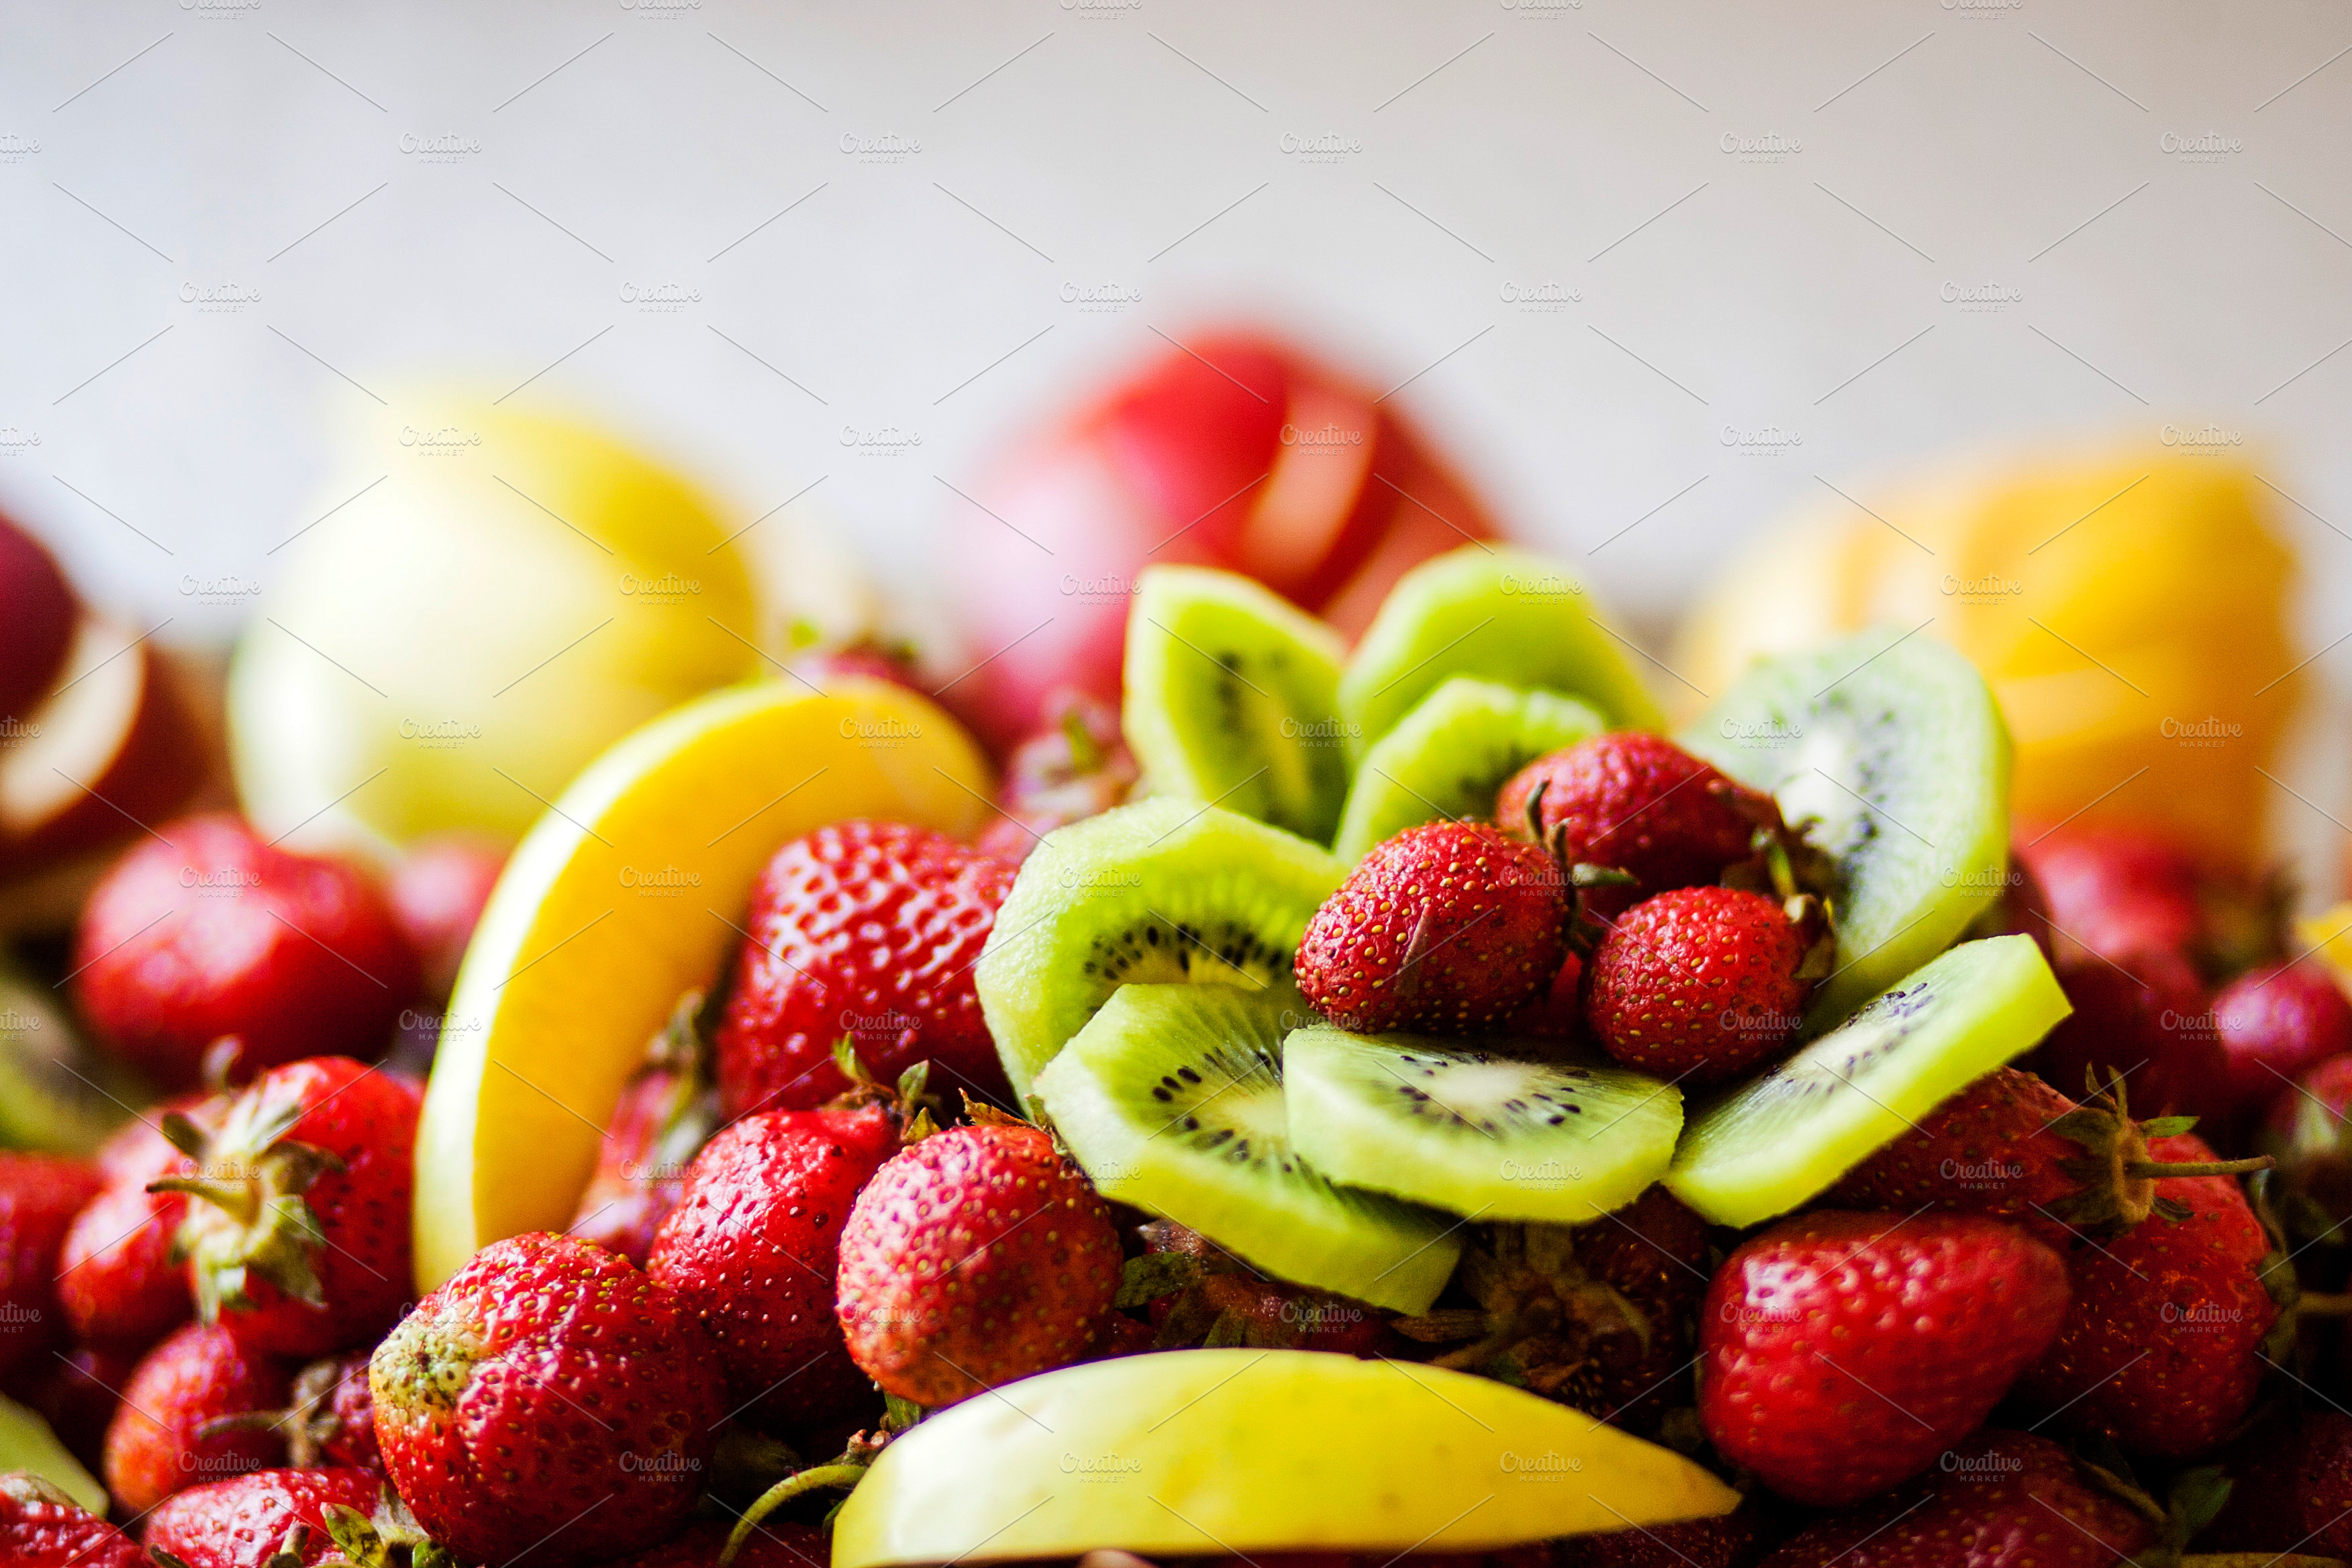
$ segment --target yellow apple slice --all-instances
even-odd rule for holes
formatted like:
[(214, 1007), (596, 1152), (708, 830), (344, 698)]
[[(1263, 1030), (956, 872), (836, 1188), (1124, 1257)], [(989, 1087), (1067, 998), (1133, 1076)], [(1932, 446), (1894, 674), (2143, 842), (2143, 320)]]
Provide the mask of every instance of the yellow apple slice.
[(1288, 1551), (1469, 1552), (1560, 1536), (1616, 1531), (1730, 1512), (1739, 1495), (1693, 1461), (1564, 1406), (1486, 1378), (1430, 1366), (1309, 1352), (1228, 1349), (1147, 1353), (1076, 1366), (1012, 1384), (932, 1415), (888, 1445), (835, 1519), (831, 1568), (1075, 1557), (1099, 1547), (1179, 1558)]
[(87, 1510), (103, 1518), (109, 1510), (107, 1489), (68, 1452), (38, 1414), (5, 1397), (0, 1397), (0, 1473), (23, 1470), (54, 1485)]
[(791, 682), (729, 688), (683, 705), (623, 739), (585, 769), (531, 828), (502, 873), (463, 962), (445, 1022), (418, 1137), (414, 1251), (419, 1286), (431, 1289), (487, 1242), (530, 1229), (562, 1229), (570, 1220), (623, 1083), (685, 989), (709, 984), (741, 929), (752, 879), (782, 842), (828, 822), (856, 816), (886, 817), (968, 835), (987, 810), (988, 763), (958, 724), (923, 698), (882, 681), (842, 679), (824, 696)]

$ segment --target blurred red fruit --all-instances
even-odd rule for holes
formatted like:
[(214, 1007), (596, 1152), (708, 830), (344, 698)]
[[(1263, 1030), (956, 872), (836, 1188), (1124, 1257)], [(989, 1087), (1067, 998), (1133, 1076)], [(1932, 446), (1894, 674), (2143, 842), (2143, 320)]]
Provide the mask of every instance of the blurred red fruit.
[(102, 1042), (170, 1089), (197, 1081), (207, 1049), (225, 1036), (242, 1041), (233, 1069), (239, 1079), (308, 1055), (342, 1054), (373, 1059), (388, 1045), (395, 1016), (417, 991), (417, 963), (378, 887), (349, 864), (273, 847), (237, 817), (215, 814), (163, 824), (155, 838), (131, 850), (94, 890), (80, 922), (73, 960), (80, 1010)]
[(0, 1152), (0, 1376), (36, 1360), (63, 1338), (54, 1284), (61, 1246), (76, 1213), (100, 1189), (99, 1169), (88, 1162), (57, 1155)]
[(143, 1511), (177, 1491), (280, 1463), (286, 1442), (281, 1434), (248, 1425), (208, 1426), (224, 1418), (284, 1409), (290, 1388), (289, 1372), (278, 1359), (245, 1349), (223, 1328), (191, 1323), (160, 1342), (139, 1365), (127, 1385), (105, 1441), (104, 1475), (109, 1489), (130, 1511)]
[(393, 870), (387, 889), (394, 919), (418, 958), (425, 994), (436, 999), (448, 995), (465, 951), (505, 862), (505, 852), (499, 846), (465, 835), (454, 834), (426, 838), (415, 847)]
[(2221, 1118), (2232, 1109), (2225, 1056), (2214, 1028), (2209, 998), (2189, 961), (2172, 948), (2126, 948), (2111, 955), (2089, 952), (2062, 936), (2053, 967), (2074, 1009), (2024, 1063), (2060, 1091), (2080, 1097), (2091, 1068), (2099, 1086), (2105, 1087), (2111, 1072), (2122, 1075), (2135, 1112), (2151, 1118), (2185, 1114)]
[(2214, 998), (2212, 1012), (2220, 1044), (2226, 1058), (2229, 1088), (2240, 1112), (2258, 1112), (2322, 1060), (2352, 1051), (2352, 1005), (2326, 966), (2307, 962), (2251, 970), (2223, 988)]
[(2111, 953), (2120, 948), (2157, 946), (2186, 953), (2197, 941), (2200, 930), (2196, 867), (2184, 851), (2150, 835), (2122, 827), (2063, 826), (2017, 843), (2014, 853), (2039, 880), (2049, 905), (2049, 917), (2062, 935), (2093, 951)]
[(33, 706), (50, 693), (71, 641), (79, 609), (74, 593), (43, 543), (5, 516), (0, 514), (0, 602), (8, 611), (0, 620), (0, 720), (25, 721)]
[(1117, 701), (1127, 610), (1135, 579), (1147, 564), (1202, 563), (1246, 573), (1351, 635), (1361, 629), (1395, 578), (1423, 558), (1496, 531), (1491, 518), (1389, 406), (1328, 367), (1284, 344), (1244, 331), (1204, 332), (1130, 376), (1081, 412), (1016, 447), (968, 500), (950, 500), (955, 579), (963, 585), (971, 658), (988, 660), (946, 693), (990, 742), (1002, 749), (1036, 726), (1047, 694), (1068, 686)]
[[(188, 1201), (180, 1194), (146, 1192), (150, 1182), (192, 1173), (194, 1163), (170, 1143), (153, 1119), (133, 1121), (108, 1140), (96, 1156), (107, 1184), (77, 1215), (66, 1237), (58, 1261), (58, 1296), (68, 1326), (79, 1342), (140, 1352), (192, 1315), (194, 1305), (184, 1265), (173, 1257), (175, 1235)], [(203, 1108), (192, 1102), (156, 1108), (150, 1118), (175, 1109), (210, 1127), (222, 1107)]]
[(1124, 742), (1118, 710), (1082, 692), (1065, 689), (1046, 700), (1045, 726), (1016, 746), (1009, 758), (995, 798), (1000, 813), (980, 834), (975, 847), (1019, 864), (1048, 832), (1123, 804), (1139, 777), (1139, 769)]

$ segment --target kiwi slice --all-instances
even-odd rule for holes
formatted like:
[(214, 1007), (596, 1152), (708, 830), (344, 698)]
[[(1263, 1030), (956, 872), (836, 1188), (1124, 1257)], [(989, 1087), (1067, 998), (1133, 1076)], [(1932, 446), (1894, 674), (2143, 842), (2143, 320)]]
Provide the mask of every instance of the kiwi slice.
[(1654, 1079), (1611, 1065), (1538, 1062), (1409, 1035), (1361, 1036), (1322, 1024), (1296, 1030), (1284, 1043), (1283, 1063), (1291, 1143), (1333, 1181), (1395, 1194), (1477, 1218), (1586, 1223), (1633, 1200), (1667, 1170), (1684, 1121), (1680, 1091)]
[(1186, 1225), (1272, 1275), (1411, 1314), (1424, 1311), (1446, 1284), (1460, 1251), (1455, 1224), (1446, 1217), (1381, 1194), (1336, 1185), (1292, 1147), (1286, 1107), (1282, 1055), (1284, 1036), (1314, 1016), (1294, 988), (1283, 984), (1247, 993), (1231, 986), (1132, 984), (1121, 988), (1036, 1079), (1036, 1095), (1059, 1136), (1104, 1195)]
[(1994, 698), (1976, 668), (1956, 650), (1927, 637), (1881, 628), (1759, 664), (1677, 741), (1735, 778), (1774, 794), (1786, 819), (1831, 861), (1836, 949), (1832, 970), (1811, 998), (1803, 1032), (1820, 1034), (1955, 942), (2006, 888), (2011, 742)]
[(1381, 606), (1339, 679), (1339, 709), (1358, 755), (1378, 741), (1450, 675), (1467, 674), (1525, 688), (1544, 689), (1582, 698), (1601, 712), (1612, 727), (1657, 729), (1664, 718), (1628, 657), (1628, 645), (1606, 628), (1591, 589), (1565, 564), (1516, 550), (1471, 545), (1425, 562), (1401, 578)]
[(1335, 696), (1344, 645), (1337, 632), (1248, 578), (1210, 568), (1170, 565), (1143, 572), (1129, 616), (1125, 653), (1122, 728), (1152, 794), (1211, 803), (1323, 843), (1330, 837), (1348, 786), (1349, 757)]
[(1025, 1097), (1032, 1079), (1121, 985), (1131, 983), (1193, 983), (1261, 992), (1291, 983), (1297, 949), (1309, 918), (1343, 879), (1346, 869), (1323, 848), (1288, 833), (1222, 809), (1155, 797), (1090, 817), (1048, 834), (1029, 856), (998, 914), (974, 974), (978, 995), (1011, 1084)]
[(152, 1100), (152, 1091), (111, 1058), (86, 1047), (49, 988), (11, 968), (0, 967), (0, 1148), (86, 1154), (131, 1115), (131, 1108)]
[(2021, 933), (1961, 943), (1865, 1005), (1842, 1026), (1698, 1110), (1685, 1132), (1664, 1183), (1675, 1195), (1714, 1223), (1745, 1227), (1792, 1209), (1832, 1185), (1838, 1178), (1969, 1083), (2025, 1053), (2072, 1009), (2034, 941)]
[(1550, 691), (1516, 688), (1465, 675), (1447, 678), (1367, 751), (1348, 792), (1332, 850), (1342, 862), (1352, 866), (1374, 847), (1405, 829), (1433, 819), (1488, 819), (1500, 786), (1528, 763), (1601, 731), (1606, 726), (1601, 715), (1585, 702)]

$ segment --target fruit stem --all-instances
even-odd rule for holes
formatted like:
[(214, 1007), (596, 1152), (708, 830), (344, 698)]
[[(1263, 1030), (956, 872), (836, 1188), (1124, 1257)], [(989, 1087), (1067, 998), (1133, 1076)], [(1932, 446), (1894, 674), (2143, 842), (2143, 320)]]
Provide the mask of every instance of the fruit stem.
[(733, 1529), (719, 1557), (720, 1568), (729, 1568), (753, 1531), (778, 1508), (796, 1497), (824, 1487), (854, 1488), (866, 1473), (866, 1466), (839, 1463), (808, 1468), (776, 1483), (751, 1504)]
[(2272, 1156), (2264, 1155), (2230, 1161), (2171, 1163), (2149, 1160), (2126, 1162), (2123, 1170), (2127, 1176), (2159, 1179), (2232, 1175), (2270, 1169), (2277, 1163)]
[(2352, 1293), (2334, 1294), (2305, 1293), (2296, 1298), (2295, 1311), (2303, 1317), (2335, 1317), (2352, 1316)]
[(163, 1178), (148, 1184), (145, 1190), (150, 1193), (175, 1193), (203, 1199), (226, 1211), (243, 1225), (253, 1226), (260, 1217), (261, 1199), (257, 1184), (251, 1180), (193, 1176)]

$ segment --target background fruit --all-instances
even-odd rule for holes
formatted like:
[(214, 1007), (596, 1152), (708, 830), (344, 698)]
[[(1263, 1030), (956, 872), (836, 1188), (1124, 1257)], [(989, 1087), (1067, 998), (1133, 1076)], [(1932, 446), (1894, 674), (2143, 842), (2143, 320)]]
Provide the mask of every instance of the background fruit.
[(10, 608), (5, 626), (0, 626), (0, 719), (21, 721), (53, 688), (71, 640), (79, 608), (78, 599), (50, 553), (37, 539), (5, 516), (0, 514), (0, 601)]
[(453, 827), (515, 840), (586, 763), (616, 739), (680, 701), (756, 671), (760, 638), (750, 578), (715, 506), (684, 480), (605, 435), (558, 420), (427, 397), (417, 416), (473, 437), (448, 456), (421, 463), (412, 449), (358, 454), (395, 476), (299, 537), (237, 649), (228, 695), (237, 784), (247, 811), (270, 833), (395, 845)]
[(505, 862), (504, 848), (486, 839), (465, 834), (445, 834), (425, 838), (402, 856), (390, 873), (387, 889), (394, 917), (405, 939), (419, 958), (425, 994), (436, 999), (447, 996), (466, 948)]
[(2022, 818), (2149, 823), (2200, 847), (2251, 855), (2276, 796), (2263, 776), (2298, 687), (2286, 616), (2294, 567), (2276, 531), (2270, 493), (2245, 467), (2203, 458), (2135, 452), (2095, 462), (2033, 466), (1916, 484), (1892, 497), (1870, 495), (1867, 513), (1834, 500), (1762, 536), (1722, 574), (1685, 622), (1674, 663), (1702, 689), (1718, 689), (1754, 659), (1883, 620), (1906, 628), (1925, 623), (1983, 669), (2019, 748), (2014, 805)]
[(985, 763), (961, 731), (938, 709), (893, 684), (846, 681), (836, 697), (774, 682), (719, 692), (672, 712), (620, 743), (583, 774), (508, 863), (454, 990), (420, 1129), (416, 1258), (420, 1283), (443, 1279), (488, 1239), (570, 1221), (620, 1091), (685, 991), (709, 988), (740, 932), (735, 928), (757, 872), (783, 840), (845, 816), (878, 816), (963, 835), (978, 825), (990, 784)]
[(105, 1479), (111, 1493), (134, 1513), (150, 1508), (175, 1491), (279, 1463), (286, 1448), (283, 1436), (265, 1429), (229, 1428), (205, 1434), (205, 1424), (226, 1417), (284, 1409), (290, 1387), (290, 1370), (274, 1356), (247, 1349), (224, 1329), (192, 1322), (165, 1339), (142, 1360), (126, 1386), (105, 1444)]
[(37, 1414), (9, 1399), (0, 1396), (0, 1470), (30, 1473), (59, 1488), (82, 1507), (102, 1511), (107, 1504), (106, 1490), (58, 1442)]
[(38, 1358), (63, 1337), (62, 1315), (57, 1301), (55, 1280), (61, 1247), (77, 1211), (100, 1190), (100, 1173), (88, 1162), (63, 1156), (0, 1152), (0, 1376)]
[(1396, 577), (1417, 561), (1496, 530), (1486, 510), (1395, 413), (1339, 373), (1276, 340), (1230, 328), (1196, 333), (1075, 415), (1014, 447), (972, 492), (980, 510), (956, 500), (952, 579), (962, 585), (971, 658), (997, 655), (959, 687), (959, 706), (999, 748), (1034, 727), (1051, 693), (1070, 687), (1117, 702), (1129, 591), (1147, 564), (1196, 563), (1241, 571), (1352, 636), (1363, 627)]

